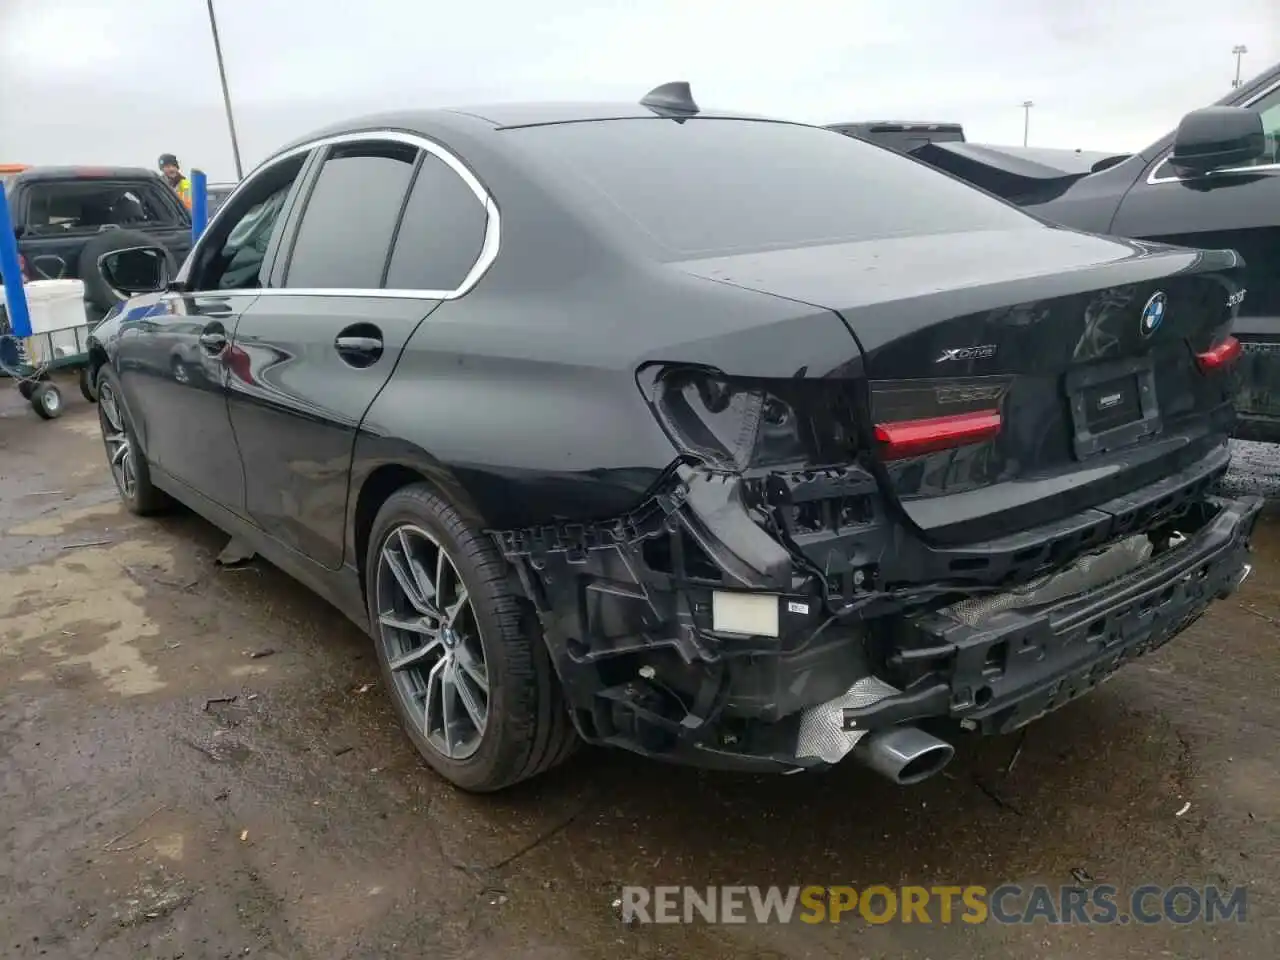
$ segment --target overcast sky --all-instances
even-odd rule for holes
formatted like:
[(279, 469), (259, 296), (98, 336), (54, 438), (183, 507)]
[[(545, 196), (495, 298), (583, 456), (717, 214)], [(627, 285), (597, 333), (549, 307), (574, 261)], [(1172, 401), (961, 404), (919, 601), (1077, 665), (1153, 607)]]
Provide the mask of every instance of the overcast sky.
[[(1173, 128), (1183, 113), (1227, 93), (1234, 73), (1233, 44), (1246, 43), (1245, 79), (1280, 59), (1280, 0), (763, 0), (471, 0), (214, 0), (246, 170), (285, 141), (335, 119), (407, 105), (433, 106), (530, 99), (636, 99), (660, 81), (688, 79), (699, 103), (815, 122), (881, 119), (961, 121), (971, 141), (1021, 143), (1024, 100), (1031, 99), (1031, 145), (1124, 151), (1139, 149)], [(0, 162), (151, 164), (167, 150), (221, 180), (234, 173), (204, 0), (0, 0)]]

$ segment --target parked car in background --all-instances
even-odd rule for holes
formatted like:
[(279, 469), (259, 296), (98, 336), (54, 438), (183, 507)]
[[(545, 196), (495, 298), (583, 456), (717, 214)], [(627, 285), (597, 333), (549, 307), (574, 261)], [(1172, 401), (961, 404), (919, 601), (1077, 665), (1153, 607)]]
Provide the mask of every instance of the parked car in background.
[(4, 185), (27, 279), (81, 279), (85, 285), (85, 298), (96, 319), (105, 315), (120, 299), (103, 279), (98, 269), (98, 259), (106, 252), (142, 245), (159, 245), (167, 251), (172, 264), (180, 263), (191, 247), (191, 222), (183, 205), (155, 172), (136, 168), (112, 167), (29, 167), (10, 176)]
[(212, 216), (219, 209), (235, 188), (236, 184), (232, 183), (211, 183), (207, 184), (208, 214)]
[(104, 444), (122, 500), (141, 515), (181, 501), (326, 597), (373, 637), (385, 684), (411, 740), (432, 767), (464, 789), (495, 790), (548, 769), (584, 740), (713, 768), (785, 772), (826, 767), (852, 755), (901, 784), (935, 775), (954, 752), (938, 730), (1010, 731), (1088, 691), (1126, 662), (1169, 641), (1248, 575), (1248, 543), (1261, 501), (1212, 493), (1229, 460), (1240, 265), (1233, 253), (1106, 238), (1049, 225), (929, 167), (819, 127), (698, 109), (686, 84), (669, 84), (631, 105), (509, 105), (388, 115), (328, 128), (280, 150), (236, 187), (171, 282), (163, 249), (116, 252), (104, 260), (114, 286), (136, 295), (93, 334)]
[[(1081, 230), (1199, 247), (1235, 249), (1243, 258), (1247, 271), (1235, 333), (1243, 345), (1237, 437), (1280, 443), (1280, 68), (1279, 64), (1224, 96), (1215, 105), (1188, 113), (1174, 130), (1138, 153), (1126, 156), (1099, 155), (1090, 165), (1069, 170), (1020, 148), (993, 148), (920, 136), (905, 152), (1006, 198), (1040, 216)], [(904, 135), (871, 129), (865, 123), (847, 132), (902, 150)]]

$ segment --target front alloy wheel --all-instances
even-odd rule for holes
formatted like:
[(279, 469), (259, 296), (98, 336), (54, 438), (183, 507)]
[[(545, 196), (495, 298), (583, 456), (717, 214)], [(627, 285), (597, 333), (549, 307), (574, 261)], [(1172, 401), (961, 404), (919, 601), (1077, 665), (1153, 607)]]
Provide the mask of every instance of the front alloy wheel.
[(144, 453), (139, 447), (122, 401), (116, 376), (112, 370), (104, 366), (97, 372), (98, 416), (111, 474), (123, 502), (132, 513), (143, 516), (162, 512), (172, 506), (168, 495), (152, 483), (150, 469)]
[(484, 738), (489, 714), (489, 685), (483, 638), (467, 587), (447, 551), (430, 533), (413, 523), (404, 523), (392, 529), (382, 542), (376, 579), (379, 641), (404, 713), (415, 720), (429, 746), (447, 760), (462, 761), (474, 754)]
[(130, 502), (135, 498), (137, 490), (137, 476), (134, 463), (134, 453), (131, 438), (124, 421), (114, 388), (107, 382), (99, 387), (99, 408), (104, 441), (113, 478), (122, 497)]

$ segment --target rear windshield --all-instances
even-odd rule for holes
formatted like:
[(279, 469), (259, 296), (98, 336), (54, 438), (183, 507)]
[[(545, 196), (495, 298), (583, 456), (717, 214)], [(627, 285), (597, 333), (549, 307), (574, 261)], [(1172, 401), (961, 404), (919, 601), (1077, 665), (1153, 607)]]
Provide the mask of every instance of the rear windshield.
[(608, 217), (631, 223), (674, 259), (900, 236), (1040, 227), (1038, 220), (920, 163), (830, 130), (780, 122), (703, 118), (679, 122), (656, 118), (612, 120), (514, 128), (506, 132), (522, 147), (590, 189)]
[(167, 187), (157, 181), (102, 181), (68, 180), (30, 182), (26, 188), (28, 200), (24, 225), (28, 233), (42, 235), (95, 231), (106, 225), (124, 227), (177, 227), (183, 224), (182, 214), (175, 197), (166, 194)]

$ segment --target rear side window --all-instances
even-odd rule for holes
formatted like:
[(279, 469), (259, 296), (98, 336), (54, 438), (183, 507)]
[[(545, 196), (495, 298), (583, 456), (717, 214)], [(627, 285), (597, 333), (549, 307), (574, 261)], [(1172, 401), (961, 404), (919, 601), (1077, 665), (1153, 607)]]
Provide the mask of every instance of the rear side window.
[(81, 232), (96, 232), (105, 226), (128, 227), (180, 227), (185, 222), (175, 198), (166, 194), (168, 188), (159, 182), (143, 181), (123, 181), (69, 180), (65, 181), (33, 181), (27, 185), (28, 199), (24, 225), (28, 233), (45, 236)]
[(611, 222), (627, 225), (658, 246), (667, 260), (809, 245), (879, 239), (900, 236), (1040, 227), (1039, 222), (1004, 203), (909, 158), (831, 130), (781, 122), (702, 118), (679, 121), (656, 118), (573, 123), (512, 129), (504, 133), (538, 160), (580, 184), (589, 185), (588, 203)]
[(434, 155), (425, 154), (408, 200), (396, 239), (384, 286), (391, 289), (453, 291), (461, 285), (480, 256), (487, 224), (486, 211), (478, 197), (448, 164)]
[(390, 142), (371, 142), (333, 147), (325, 161), (306, 204), (293, 246), (284, 285), (293, 288), (322, 288), (375, 289), (379, 286), (418, 154), (416, 147)]

